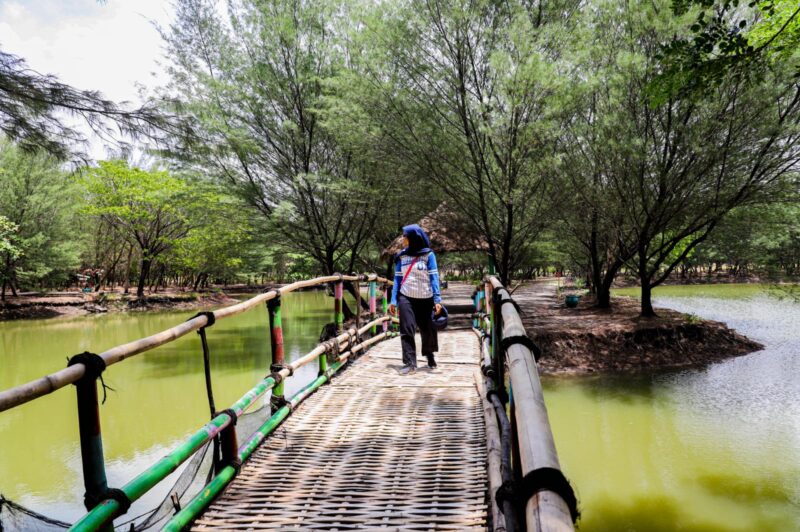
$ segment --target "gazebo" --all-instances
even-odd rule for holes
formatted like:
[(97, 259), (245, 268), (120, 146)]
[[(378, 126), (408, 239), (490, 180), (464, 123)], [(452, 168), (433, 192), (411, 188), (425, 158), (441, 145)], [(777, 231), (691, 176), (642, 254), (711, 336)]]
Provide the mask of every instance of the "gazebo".
[[(473, 226), (462, 217), (450, 210), (444, 201), (433, 211), (417, 222), (429, 236), (432, 247), (438, 254), (445, 253), (480, 251), (488, 251), (488, 245), (484, 239), (476, 232)], [(402, 235), (400, 235), (388, 246), (382, 251), (381, 259), (391, 264), (392, 257), (402, 249)]]

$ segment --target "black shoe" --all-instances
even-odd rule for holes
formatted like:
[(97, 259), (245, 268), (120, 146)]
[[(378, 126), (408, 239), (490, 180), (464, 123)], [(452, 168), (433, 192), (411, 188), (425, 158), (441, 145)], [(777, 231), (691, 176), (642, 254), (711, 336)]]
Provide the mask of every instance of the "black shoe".
[(401, 375), (406, 375), (414, 373), (416, 371), (416, 367), (414, 366), (408, 365), (404, 365), (399, 371), (400, 376)]
[(431, 355), (426, 355), (428, 363), (428, 367), (431, 369), (435, 369), (438, 367), (433, 354), (429, 354)]

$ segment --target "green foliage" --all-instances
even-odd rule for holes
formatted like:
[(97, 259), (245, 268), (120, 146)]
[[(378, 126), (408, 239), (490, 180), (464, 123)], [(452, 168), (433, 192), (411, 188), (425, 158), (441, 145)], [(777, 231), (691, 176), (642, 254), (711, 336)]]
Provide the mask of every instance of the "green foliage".
[(18, 226), (10, 221), (4, 216), (0, 215), (0, 253), (9, 255), (13, 260), (19, 257), (20, 253), (21, 253), (18, 247), (14, 245), (14, 237), (18, 229)]
[(197, 220), (183, 237), (175, 241), (165, 260), (176, 273), (187, 275), (205, 274), (212, 277), (229, 278), (235, 277), (248, 263), (253, 254), (253, 228), (250, 220), (252, 213), (237, 199), (218, 192), (214, 193), (209, 192), (206, 196), (206, 202), (202, 211), (202, 219)]
[(154, 260), (177, 247), (176, 256), (186, 263), (192, 263), (191, 252), (182, 242), (188, 238), (193, 239), (198, 246), (202, 246), (213, 256), (218, 258), (219, 249), (214, 249), (213, 244), (192, 232), (207, 226), (209, 222), (219, 220), (209, 215), (223, 207), (219, 195), (201, 182), (191, 182), (163, 170), (146, 170), (131, 167), (124, 161), (101, 161), (97, 167), (89, 169), (81, 175), (81, 183), (87, 193), (87, 200), (83, 212), (108, 225), (139, 251), (140, 264), (137, 294), (141, 298), (144, 294), (144, 287)]
[(702, 322), (702, 319), (697, 315), (693, 313), (687, 313), (689, 314), (684, 314), (684, 319), (685, 323), (691, 325), (698, 324)]
[(352, 270), (388, 200), (389, 176), (381, 162), (347, 144), (346, 131), (329, 127), (320, 119), (324, 83), (345, 66), (347, 52), (341, 27), (350, 23), (345, 8), (335, 1), (230, 1), (225, 18), (217, 9), (215, 1), (183, 0), (176, 4), (176, 22), (167, 30), (162, 31), (172, 58), (170, 93), (177, 98), (186, 128), (169, 154), (175, 159), (210, 174), (259, 212), (270, 225), (270, 236), (281, 245), (314, 258), (324, 271)]
[(65, 116), (79, 117), (95, 132), (110, 141), (113, 137), (108, 125), (113, 124), (121, 131), (129, 135), (155, 134), (170, 124), (152, 103), (138, 109), (127, 109), (103, 97), (95, 90), (80, 90), (60, 82), (53, 75), (42, 75), (31, 69), (21, 57), (0, 50), (0, 132), (18, 143), (19, 147), (28, 153), (44, 152), (62, 160), (71, 156), (85, 157), (81, 150), (86, 144), (85, 136), (64, 120)]
[(697, 256), (688, 264), (697, 265), (726, 264), (730, 273), (737, 274), (757, 274), (768, 278), (779, 279), (784, 276), (793, 277), (800, 275), (800, 205), (795, 203), (776, 202), (768, 204), (749, 206), (735, 209), (722, 221), (708, 242), (698, 248)]
[(596, 272), (595, 281), (605, 284), (624, 266), (637, 273), (643, 289), (643, 313), (650, 314), (649, 289), (665, 280), (677, 266), (691, 259), (692, 251), (706, 239), (730, 210), (741, 205), (764, 201), (781, 191), (783, 181), (799, 163), (798, 139), (800, 115), (800, 92), (786, 75), (786, 65), (777, 65), (757, 82), (729, 74), (701, 95), (673, 95), (654, 103), (648, 89), (664, 69), (657, 50), (662, 40), (685, 31), (685, 25), (655, 4), (637, 5), (622, 1), (608, 1), (587, 10), (587, 53), (578, 56), (579, 70), (585, 73), (572, 90), (575, 117), (567, 124), (564, 147), (567, 173), (564, 177), (574, 202), (567, 220)]
[(689, 31), (673, 35), (670, 41), (665, 41), (660, 57), (665, 67), (650, 87), (657, 102), (679, 95), (691, 95), (702, 98), (706, 92), (732, 74), (756, 82), (762, 80), (766, 69), (776, 62), (790, 62), (795, 70), (795, 76), (800, 75), (800, 57), (797, 52), (800, 41), (800, 5), (794, 0), (753, 0), (749, 1), (729, 0), (673, 0), (672, 5), (674, 14), (687, 22)]
[(558, 130), (558, 96), (568, 82), (560, 51), (569, 44), (569, 31), (578, 2), (549, 2), (533, 13), (525, 2), (472, 2), (439, 0), (432, 2), (414, 1), (380, 4), (363, 15), (365, 31), (354, 32), (350, 68), (340, 72), (334, 83), (336, 97), (330, 99), (337, 114), (355, 123), (350, 129), (367, 138), (394, 162), (406, 180), (426, 186), (435, 185), (446, 197), (449, 207), (467, 221), (467, 230), (485, 240), (504, 280), (529, 259), (530, 243), (543, 230), (551, 202), (543, 199), (552, 191), (548, 177), (558, 162), (554, 152)]
[(57, 284), (68, 279), (72, 270), (78, 265), (80, 246), (75, 227), (75, 205), (77, 198), (75, 187), (66, 182), (65, 175), (54, 158), (41, 153), (27, 153), (9, 141), (3, 139), (0, 143), (0, 217), (4, 220), (0, 240), (0, 275), (4, 291), (8, 284), (12, 289), (37, 286), (42, 283)]

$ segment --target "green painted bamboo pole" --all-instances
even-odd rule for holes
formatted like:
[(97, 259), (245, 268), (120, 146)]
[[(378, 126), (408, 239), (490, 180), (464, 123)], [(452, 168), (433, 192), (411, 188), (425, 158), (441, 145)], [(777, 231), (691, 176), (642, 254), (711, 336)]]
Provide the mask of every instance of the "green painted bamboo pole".
[[(210, 440), (230, 423), (228, 414), (220, 414), (199, 430), (175, 450), (142, 473), (121, 489), (132, 502), (136, 500), (171, 473), (205, 443)], [(120, 507), (116, 500), (105, 500), (72, 526), (71, 530), (91, 531), (97, 530), (105, 523), (116, 517)], [(275, 388), (275, 380), (270, 376), (260, 382), (240, 398), (231, 408), (239, 415), (268, 390)], [(309, 389), (318, 381), (313, 382), (298, 392), (291, 400), (293, 406), (307, 396)], [(295, 370), (314, 359), (304, 361), (304, 357), (290, 364)], [(369, 323), (357, 332), (363, 334), (372, 326), (377, 324)], [(331, 367), (334, 373), (342, 366), (340, 362)], [(280, 372), (285, 379), (289, 372), (287, 368)], [(319, 352), (314, 357), (325, 358)], [(373, 321), (387, 320), (383, 317)], [(252, 436), (245, 445), (252, 441)], [(280, 410), (275, 413), (276, 417)]]
[[(376, 316), (376, 299), (377, 283), (374, 281), (370, 281), (368, 287), (369, 308), (370, 314), (370, 321), (374, 320)], [(377, 333), (377, 326), (373, 326), (370, 331), (373, 336)]]
[[(162, 531), (176, 532), (183, 529), (204, 510), (235, 476), (235, 468), (227, 466), (194, 498), (166, 524)], [(239, 450), (239, 458), (243, 461), (247, 459), (264, 439), (279, 426), (282, 421), (287, 417), (291, 410), (287, 405), (277, 411), (270, 419), (258, 429)], [(292, 409), (296, 406), (328, 380), (327, 375), (321, 375), (314, 381), (299, 391), (291, 400)], [(330, 368), (332, 372), (336, 372), (342, 367), (342, 363), (335, 363)]]
[[(224, 428), (229, 425), (231, 418), (226, 414), (220, 414), (196, 432), (187, 440), (177, 448), (125, 485), (122, 489), (131, 501), (135, 501), (175, 470), (181, 464), (190, 457), (205, 443), (209, 441)], [(115, 517), (120, 508), (119, 503), (115, 500), (108, 499), (104, 501), (72, 526), (69, 530), (82, 531), (91, 531), (96, 530)], [(275, 382), (272, 377), (267, 377), (241, 397), (231, 408), (239, 415), (268, 390), (274, 387)]]

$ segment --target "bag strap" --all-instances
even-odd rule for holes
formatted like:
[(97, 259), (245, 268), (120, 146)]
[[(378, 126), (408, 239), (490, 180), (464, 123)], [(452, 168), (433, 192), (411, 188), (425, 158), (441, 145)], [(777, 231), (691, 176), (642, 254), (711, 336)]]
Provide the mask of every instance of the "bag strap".
[(408, 269), (402, 279), (399, 288), (401, 288), (417, 261), (419, 260), (420, 256), (416, 256), (412, 262), (411, 263)]

